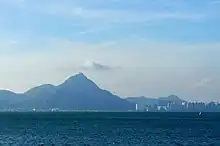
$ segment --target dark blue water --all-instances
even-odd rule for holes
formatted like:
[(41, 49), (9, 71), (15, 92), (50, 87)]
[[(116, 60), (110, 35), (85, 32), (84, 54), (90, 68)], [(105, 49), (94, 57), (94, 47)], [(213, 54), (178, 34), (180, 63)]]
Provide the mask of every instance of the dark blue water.
[(96, 146), (117, 145), (128, 146), (126, 145), (135, 146), (203, 146), (220, 146), (220, 113), (204, 113), (200, 116), (196, 113), (116, 113), (96, 113), (0, 113), (0, 145), (19, 145), (23, 146), (36, 145), (44, 145), (48, 146), (53, 145), (61, 146), (64, 145), (75, 146), (79, 145)]

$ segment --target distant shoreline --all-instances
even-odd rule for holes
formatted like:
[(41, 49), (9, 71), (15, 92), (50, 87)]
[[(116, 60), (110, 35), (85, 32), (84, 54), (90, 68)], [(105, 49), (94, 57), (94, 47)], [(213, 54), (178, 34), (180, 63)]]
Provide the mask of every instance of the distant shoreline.
[(175, 113), (220, 113), (220, 112), (212, 112), (206, 111), (202, 112), (196, 111), (168, 111), (164, 112), (156, 111), (149, 111), (151, 112), (145, 111), (85, 111), (81, 110), (83, 111), (69, 110), (65, 110), (67, 111), (0, 111), (0, 113), (147, 113), (145, 114), (149, 113), (147, 114), (156, 113), (162, 114)]

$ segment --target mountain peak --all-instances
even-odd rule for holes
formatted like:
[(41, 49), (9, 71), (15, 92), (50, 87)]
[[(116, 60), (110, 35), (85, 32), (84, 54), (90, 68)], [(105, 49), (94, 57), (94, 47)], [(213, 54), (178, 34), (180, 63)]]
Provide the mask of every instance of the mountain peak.
[(181, 99), (177, 96), (175, 95), (171, 95), (167, 97), (170, 99), (177, 100), (179, 100)]
[(95, 89), (93, 88), (98, 88), (98, 87), (93, 81), (88, 78), (81, 72), (79, 72), (79, 73), (73, 76), (68, 78), (62, 85), (64, 85), (66, 87), (68, 86), (70, 88), (76, 87), (79, 88), (83, 88), (81, 87), (86, 88), (90, 88)]
[(69, 77), (66, 81), (80, 80), (88, 80), (88, 78), (81, 72), (79, 72), (79, 73), (73, 76)]
[(74, 76), (78, 77), (81, 77), (88, 78), (81, 72), (80, 72)]

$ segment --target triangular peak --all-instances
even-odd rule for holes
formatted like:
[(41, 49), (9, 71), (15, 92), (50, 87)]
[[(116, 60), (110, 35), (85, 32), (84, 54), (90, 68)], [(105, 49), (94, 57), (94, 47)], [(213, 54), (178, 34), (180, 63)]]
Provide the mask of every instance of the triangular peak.
[(83, 74), (85, 73), (80, 72), (74, 76), (76, 76), (87, 77)]
[(75, 75), (68, 78), (67, 80), (80, 79), (88, 79), (86, 75), (81, 72), (80, 72)]
[(71, 87), (76, 86), (83, 88), (82, 87), (86, 88), (85, 87), (89, 88), (88, 87), (94, 88), (98, 88), (98, 87), (93, 81), (88, 78), (81, 72), (79, 72), (79, 73), (75, 75), (70, 77), (61, 84), (63, 86), (67, 86)]

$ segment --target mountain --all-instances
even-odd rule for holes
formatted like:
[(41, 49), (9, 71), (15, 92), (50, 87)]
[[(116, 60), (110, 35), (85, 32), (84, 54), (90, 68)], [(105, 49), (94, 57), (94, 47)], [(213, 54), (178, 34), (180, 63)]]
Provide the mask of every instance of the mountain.
[[(83, 73), (80, 73), (65, 80), (62, 84), (56, 86), (48, 84), (43, 85), (33, 88), (22, 94), (16, 94), (9, 91), (5, 92), (0, 92), (0, 101), (6, 101), (6, 99), (8, 103), (5, 107), (0, 105), (0, 108), (4, 108), (35, 109), (48, 109), (57, 108), (65, 110), (119, 110), (121, 111), (126, 110), (131, 110), (135, 108), (134, 104), (131, 103), (113, 94), (108, 91), (101, 89), (91, 80), (86, 77)], [(26, 97), (22, 99), (20, 96)]]

